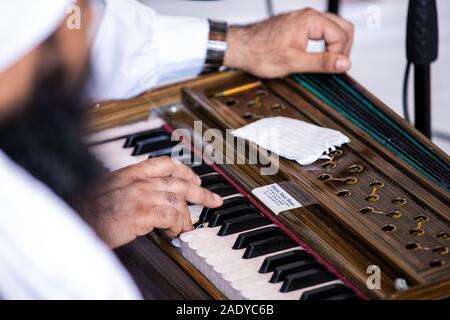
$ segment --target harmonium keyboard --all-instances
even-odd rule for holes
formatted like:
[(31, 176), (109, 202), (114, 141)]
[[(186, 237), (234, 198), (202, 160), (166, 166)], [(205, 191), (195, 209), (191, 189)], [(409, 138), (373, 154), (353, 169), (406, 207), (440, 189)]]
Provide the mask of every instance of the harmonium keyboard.
[[(183, 234), (175, 241), (168, 240), (156, 231), (116, 251), (118, 255), (133, 276), (146, 298), (177, 299), (291, 299), (309, 300), (332, 299), (441, 299), (450, 297), (450, 165), (449, 158), (446, 154), (347, 75), (294, 75), (283, 79), (263, 80), (235, 71), (226, 71), (163, 87), (129, 100), (100, 103), (88, 113), (91, 124), (88, 139), (91, 149), (109, 170), (115, 170), (154, 157), (173, 155), (173, 148), (183, 142), (182, 147), (175, 157), (188, 163), (201, 178), (204, 187), (222, 196), (225, 202), (221, 208), (211, 209), (190, 205), (195, 230)], [(236, 140), (227, 138), (227, 129), (236, 129), (261, 118), (282, 116), (301, 120), (343, 132), (352, 142), (331, 152), (330, 157), (305, 166), (280, 157), (276, 174), (270, 175), (261, 174), (273, 154), (251, 160), (248, 155), (256, 146), (247, 142), (244, 148), (229, 148)], [(270, 202), (286, 201), (287, 197), (300, 205), (277, 211)], [(270, 193), (268, 202), (254, 191), (262, 188)], [(208, 128), (223, 135), (206, 135)], [(219, 156), (224, 160), (220, 164), (211, 161)], [(205, 152), (213, 144), (214, 153)]]

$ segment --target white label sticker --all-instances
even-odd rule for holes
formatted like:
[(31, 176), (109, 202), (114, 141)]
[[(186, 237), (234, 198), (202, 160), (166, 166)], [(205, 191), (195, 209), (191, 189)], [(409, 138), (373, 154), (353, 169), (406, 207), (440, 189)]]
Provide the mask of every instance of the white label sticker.
[(277, 184), (273, 184), (257, 188), (251, 192), (273, 212), (277, 215), (281, 212), (292, 209), (298, 208), (302, 206), (300, 203), (284, 190)]

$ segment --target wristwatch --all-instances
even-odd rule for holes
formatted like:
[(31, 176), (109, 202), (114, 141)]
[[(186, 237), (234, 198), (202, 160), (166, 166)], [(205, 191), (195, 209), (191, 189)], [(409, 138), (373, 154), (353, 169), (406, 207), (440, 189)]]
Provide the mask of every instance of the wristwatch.
[(208, 38), (206, 59), (202, 73), (207, 73), (211, 72), (216, 71), (223, 65), (224, 60), (225, 52), (227, 48), (227, 41), (228, 23), (220, 21), (215, 21), (210, 19), (208, 20), (210, 29)]

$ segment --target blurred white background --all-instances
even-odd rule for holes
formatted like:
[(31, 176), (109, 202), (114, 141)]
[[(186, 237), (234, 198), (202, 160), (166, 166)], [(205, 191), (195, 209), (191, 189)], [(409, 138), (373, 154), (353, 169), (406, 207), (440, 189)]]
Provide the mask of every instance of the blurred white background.
[[(341, 10), (341, 15), (355, 24), (355, 41), (352, 56), (353, 67), (349, 74), (353, 77), (398, 113), (402, 115), (402, 86), (404, 70), (406, 62), (405, 47), (406, 20), (408, 0), (343, 0)], [(439, 60), (432, 67), (433, 126), (434, 134), (433, 141), (450, 155), (450, 0), (437, 0), (439, 14), (440, 40)], [(246, 23), (256, 21), (268, 17), (268, 12), (265, 0), (233, 0), (211, 1), (163, 0), (140, 0), (152, 7), (158, 12), (167, 14), (184, 15), (225, 20), (231, 23)], [(323, 0), (273, 0), (274, 13), (279, 13), (300, 8), (311, 7), (321, 10), (325, 10), (327, 1)], [(410, 81), (410, 114), (413, 114), (412, 81)], [(410, 80), (414, 79), (411, 72)]]

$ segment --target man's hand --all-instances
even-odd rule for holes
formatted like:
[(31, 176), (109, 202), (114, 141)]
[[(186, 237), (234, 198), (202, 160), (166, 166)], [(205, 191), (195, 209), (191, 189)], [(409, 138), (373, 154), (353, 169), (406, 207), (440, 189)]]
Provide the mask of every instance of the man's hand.
[(219, 207), (222, 203), (221, 197), (201, 187), (199, 177), (188, 167), (167, 157), (164, 157), (145, 161), (139, 164), (122, 169), (111, 174), (100, 182), (94, 197), (88, 201), (84, 201), (84, 207), (80, 210), (84, 218), (104, 241), (113, 248), (120, 246), (132, 241), (138, 236), (147, 234), (154, 229), (163, 229), (168, 237), (172, 238), (183, 232), (192, 230), (190, 215), (187, 205), (187, 201), (209, 207)]
[[(349, 58), (353, 40), (353, 24), (333, 14), (319, 12), (312, 9), (305, 9), (280, 15), (253, 25), (241, 27), (230, 27), (228, 34), (228, 48), (225, 54), (225, 59), (224, 63), (227, 67), (238, 68), (263, 78), (272, 78), (285, 76), (291, 73), (312, 72), (343, 73), (350, 69), (351, 64)], [(306, 53), (308, 40), (324, 40), (326, 47), (326, 53)]]

